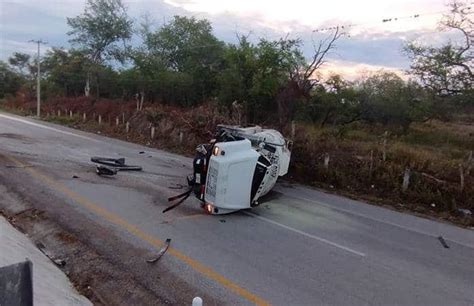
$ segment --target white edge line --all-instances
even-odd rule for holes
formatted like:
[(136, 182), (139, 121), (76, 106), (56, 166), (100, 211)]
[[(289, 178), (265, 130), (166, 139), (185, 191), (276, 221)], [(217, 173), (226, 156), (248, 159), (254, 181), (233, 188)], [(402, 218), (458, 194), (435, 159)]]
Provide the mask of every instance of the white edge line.
[[(363, 214), (352, 211), (348, 209), (337, 207), (324, 203), (320, 201), (294, 195), (289, 195), (284, 193), (286, 196), (294, 198), (302, 201), (311, 202), (324, 207), (352, 215), (362, 218), (399, 228), (404, 230), (431, 237), (436, 238), (442, 234), (437, 235), (420, 230), (410, 227), (394, 223), (389, 221), (371, 217)], [(444, 239), (455, 243), (468, 248), (474, 248), (474, 246), (469, 243), (464, 243), (448, 237), (443, 236)], [(429, 221), (433, 221), (428, 219), (427, 219)]]
[(9, 115), (0, 114), (0, 117), (20, 122), (45, 129), (50, 130), (67, 135), (89, 140), (96, 142), (100, 142), (98, 140), (85, 136), (61, 130), (44, 125), (23, 119), (7, 116)]
[(337, 243), (332, 242), (326, 239), (319, 237), (285, 225), (264, 217), (258, 215), (250, 212), (243, 211), (243, 213), (256, 218), (260, 220), (264, 221), (291, 231), (312, 239), (314, 239), (332, 246), (346, 251), (359, 256), (365, 257), (366, 255), (367, 254), (352, 249), (344, 246)]
[[(24, 119), (13, 117), (0, 113), (0, 117), (11, 120), (20, 122), (34, 126), (35, 126), (67, 135), (68, 135), (88, 140), (96, 142), (101, 142), (101, 141), (90, 137), (81, 135), (66, 131), (61, 130), (41, 124), (29, 121)], [(174, 154), (170, 152), (158, 149), (158, 151), (162, 151), (160, 152), (154, 152), (167, 155), (163, 157), (165, 157), (181, 163), (182, 163), (186, 162), (181, 159), (184, 158), (188, 158), (186, 157)], [(138, 145), (140, 144), (130, 143), (132, 144), (143, 147), (144, 146)], [(110, 139), (117, 140), (116, 138), (112, 138)]]

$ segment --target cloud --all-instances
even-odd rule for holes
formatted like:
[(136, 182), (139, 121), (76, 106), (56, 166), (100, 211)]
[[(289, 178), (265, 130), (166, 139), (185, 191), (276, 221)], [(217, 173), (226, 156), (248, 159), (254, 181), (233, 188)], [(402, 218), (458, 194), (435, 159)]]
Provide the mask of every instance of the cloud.
[[(22, 42), (11, 40), (4, 40), (6, 41), (2, 41), (2, 52), (1, 56), (5, 58), (5, 59), (15, 52), (19, 52), (28, 54), (32, 56), (36, 56), (37, 52), (37, 44), (30, 42)], [(42, 54), (48, 50), (52, 49), (51, 48), (50, 46), (46, 46), (42, 45), (41, 48), (41, 52)]]
[(364, 78), (374, 73), (382, 72), (391, 72), (395, 73), (406, 80), (407, 76), (403, 69), (388, 66), (380, 65), (375, 65), (358, 62), (347, 61), (343, 60), (333, 60), (322, 66), (319, 72), (322, 77), (326, 78), (332, 74), (338, 74), (342, 75), (346, 79), (350, 81), (354, 81), (361, 78)]
[(365, 23), (378, 22), (383, 19), (443, 10), (445, 5), (444, 0), (387, 0), (383, 1), (375, 0), (361, 0), (357, 1), (337, 0), (325, 1), (303, 0), (282, 1), (266, 0), (228, 0), (224, 1), (218, 0), (164, 0), (169, 4), (193, 12), (206, 13), (210, 15), (227, 14), (232, 14), (241, 18), (252, 17), (257, 23), (271, 27), (292, 25), (296, 27), (305, 26), (313, 28), (336, 23)]
[[(139, 24), (142, 15), (146, 14), (154, 20), (156, 28), (171, 20), (174, 15), (183, 15), (209, 19), (218, 38), (231, 43), (237, 42), (237, 34), (249, 35), (251, 41), (255, 42), (262, 38), (274, 40), (283, 37), (298, 38), (302, 40), (302, 49), (306, 57), (310, 58), (313, 52), (313, 44), (326, 37), (329, 32), (313, 32), (317, 28), (338, 25), (358, 24), (345, 29), (348, 35), (337, 41), (337, 49), (327, 57), (332, 66), (353, 75), (357, 69), (372, 67), (387, 67), (387, 69), (404, 69), (408, 67), (408, 60), (401, 52), (403, 44), (409, 40), (416, 39), (422, 42), (445, 41), (446, 37), (436, 31), (436, 24), (441, 15), (428, 13), (443, 11), (445, 0), (361, 0), (357, 1), (339, 0), (324, 1), (304, 0), (281, 1), (263, 0), (123, 0), (132, 18)], [(5, 60), (15, 51), (22, 51), (33, 55), (35, 51), (34, 45), (27, 44), (28, 40), (41, 38), (48, 41), (50, 46), (69, 47), (67, 32), (70, 30), (66, 22), (66, 17), (74, 17), (83, 11), (86, 0), (46, 0), (38, 1), (16, 0), (2, 0), (0, 4), (1, 47), (0, 60)], [(401, 18), (395, 21), (383, 23), (384, 18), (409, 16), (416, 13), (421, 14), (419, 18)]]
[[(355, 25), (350, 27), (345, 27), (344, 31), (348, 34), (337, 42), (337, 50), (329, 55), (328, 59), (337, 61), (360, 62), (369, 65), (404, 69), (408, 67), (408, 59), (402, 52), (403, 46), (408, 40), (423, 39), (428, 42), (435, 37), (439, 39), (444, 39), (436, 30), (438, 22), (441, 16), (440, 12), (445, 10), (444, 0), (390, 0), (382, 1), (368, 0), (352, 1), (334, 0), (325, 2), (300, 0), (284, 1), (262, 0), (258, 1), (250, 0), (229, 0), (225, 1), (209, 0), (165, 0), (165, 2), (193, 13), (198, 13), (213, 21), (214, 28), (219, 29), (228, 28), (225, 34), (228, 40), (231, 33), (229, 25), (233, 23), (234, 32), (239, 32), (244, 35), (248, 34), (256, 41), (260, 37), (271, 39), (278, 39), (287, 35), (291, 38), (300, 38), (303, 43), (303, 52), (306, 57), (310, 58), (313, 53), (313, 45), (332, 33), (328, 31), (316, 32), (312, 30), (340, 25)], [(383, 22), (384, 18), (392, 21)]]
[(11, 12), (12, 13), (18, 12), (13, 17), (20, 15), (22, 11), (27, 12), (35, 12), (39, 15), (37, 17), (41, 17), (40, 15), (52, 16), (60, 18), (65, 19), (66, 16), (74, 16), (81, 13), (84, 7), (85, 1), (77, 0), (44, 0), (40, 1), (22, 0), (3, 0), (1, 5), (5, 15), (4, 17), (9, 17)]
[[(0, 22), (1, 28), (0, 47), (0, 60), (6, 60), (14, 52), (22, 52), (35, 56), (37, 48), (35, 44), (28, 42), (31, 40), (41, 39), (48, 42), (48, 46), (43, 46), (41, 51), (46, 50), (52, 46), (62, 46), (67, 45), (67, 38), (65, 34), (68, 30), (66, 23), (65, 16), (60, 16), (46, 10), (46, 7), (51, 5), (49, 2), (41, 3), (22, 1), (5, 1), (0, 3)], [(63, 5), (57, 5), (59, 8)]]

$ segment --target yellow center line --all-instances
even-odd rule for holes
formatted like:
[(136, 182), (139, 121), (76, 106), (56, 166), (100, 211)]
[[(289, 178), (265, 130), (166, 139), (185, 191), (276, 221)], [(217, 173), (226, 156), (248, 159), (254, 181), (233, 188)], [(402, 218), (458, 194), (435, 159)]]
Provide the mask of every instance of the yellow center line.
[[(113, 224), (120, 226), (137, 237), (149, 243), (157, 248), (161, 248), (163, 241), (152, 236), (146, 233), (119, 216), (99, 206), (93, 202), (71, 190), (61, 183), (39, 172), (35, 169), (30, 167), (23, 168), (34, 177), (40, 180), (66, 195), (79, 204), (94, 212), (98, 215), (103, 217)], [(270, 305), (270, 303), (236, 284), (211, 268), (171, 247), (170, 247), (167, 252), (187, 264), (195, 270), (225, 287), (229, 289), (238, 295), (258, 305)], [(4, 156), (15, 163), (22, 166), (27, 166), (14, 157), (8, 156)]]

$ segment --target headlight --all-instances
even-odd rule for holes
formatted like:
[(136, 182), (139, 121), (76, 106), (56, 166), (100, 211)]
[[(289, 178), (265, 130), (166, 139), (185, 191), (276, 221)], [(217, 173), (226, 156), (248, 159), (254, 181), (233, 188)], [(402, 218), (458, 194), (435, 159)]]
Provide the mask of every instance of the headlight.
[(207, 211), (207, 212), (211, 214), (212, 212), (212, 207), (213, 209), (212, 205), (208, 204), (206, 204), (206, 207), (205, 207)]
[(218, 146), (214, 146), (213, 151), (212, 149), (212, 153), (214, 156), (218, 156), (220, 153), (220, 148)]

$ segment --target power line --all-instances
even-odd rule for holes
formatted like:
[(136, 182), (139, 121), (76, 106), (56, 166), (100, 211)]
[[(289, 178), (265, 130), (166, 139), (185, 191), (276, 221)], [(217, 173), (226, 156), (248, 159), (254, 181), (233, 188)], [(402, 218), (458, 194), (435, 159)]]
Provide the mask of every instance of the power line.
[[(377, 21), (364, 23), (344, 24), (335, 25), (327, 27), (323, 27), (312, 30), (313, 33), (318, 32), (325, 32), (335, 30), (337, 29), (342, 30), (363, 26), (381, 24), (386, 24), (392, 22), (398, 22), (402, 20), (411, 19), (417, 19), (421, 17), (431, 16), (433, 15), (437, 15), (449, 12), (449, 10), (445, 10), (441, 11), (433, 12), (430, 13), (416, 14), (386, 18), (382, 18)], [(467, 8), (470, 9), (470, 7)]]

